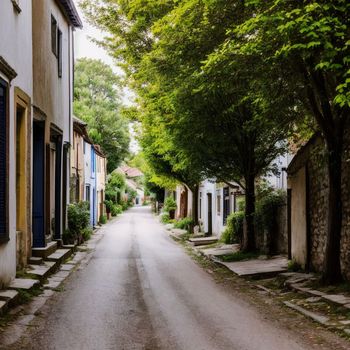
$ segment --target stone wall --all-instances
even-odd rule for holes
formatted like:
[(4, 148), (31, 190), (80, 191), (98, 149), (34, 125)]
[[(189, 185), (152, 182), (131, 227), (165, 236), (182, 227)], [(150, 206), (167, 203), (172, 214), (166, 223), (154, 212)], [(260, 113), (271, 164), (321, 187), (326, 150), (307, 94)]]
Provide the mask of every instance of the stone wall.
[(345, 133), (344, 141), (345, 145), (345, 149), (343, 161), (342, 179), (343, 217), (342, 229), (341, 252), (341, 263), (343, 272), (347, 279), (350, 280), (350, 127), (347, 127)]
[[(310, 253), (310, 268), (314, 271), (322, 271), (324, 262), (328, 219), (328, 187), (327, 164), (324, 143), (320, 137), (311, 145), (305, 165), (307, 172), (307, 181), (308, 189), (304, 190), (308, 192), (308, 208), (307, 208), (310, 232), (310, 245), (309, 249)], [(342, 189), (343, 215), (342, 228), (341, 251), (341, 263), (343, 274), (350, 281), (350, 127), (347, 127), (345, 132), (344, 143), (345, 152), (344, 153), (342, 175)]]
[(327, 228), (327, 205), (328, 189), (325, 157), (323, 143), (319, 139), (310, 152), (310, 156), (307, 165), (307, 176), (309, 189), (308, 204), (308, 214), (310, 229), (310, 268), (313, 270), (318, 271), (322, 270), (324, 258)]

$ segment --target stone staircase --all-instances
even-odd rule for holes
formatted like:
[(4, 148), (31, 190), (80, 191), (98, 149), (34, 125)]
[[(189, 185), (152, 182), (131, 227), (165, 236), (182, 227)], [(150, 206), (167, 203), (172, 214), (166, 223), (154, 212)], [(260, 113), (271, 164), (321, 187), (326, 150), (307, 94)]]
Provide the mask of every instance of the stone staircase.
[(76, 251), (76, 247), (72, 245), (65, 246), (55, 241), (48, 243), (46, 247), (42, 248), (32, 248), (32, 257), (28, 259), (28, 263), (26, 270), (25, 278), (15, 278), (7, 288), (6, 290), (0, 290), (0, 315), (4, 313), (8, 308), (15, 304), (19, 294), (18, 290), (24, 290), (29, 292), (33, 289), (42, 286), (46, 289), (45, 284), (48, 280), (50, 284), (50, 276), (59, 270), (60, 266)]

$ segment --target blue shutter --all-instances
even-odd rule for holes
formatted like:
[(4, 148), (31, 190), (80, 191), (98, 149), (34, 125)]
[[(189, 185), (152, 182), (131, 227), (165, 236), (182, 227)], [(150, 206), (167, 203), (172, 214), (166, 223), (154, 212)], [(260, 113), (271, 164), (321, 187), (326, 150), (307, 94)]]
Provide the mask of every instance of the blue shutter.
[(7, 83), (0, 79), (0, 241), (8, 240), (7, 219), (7, 126)]

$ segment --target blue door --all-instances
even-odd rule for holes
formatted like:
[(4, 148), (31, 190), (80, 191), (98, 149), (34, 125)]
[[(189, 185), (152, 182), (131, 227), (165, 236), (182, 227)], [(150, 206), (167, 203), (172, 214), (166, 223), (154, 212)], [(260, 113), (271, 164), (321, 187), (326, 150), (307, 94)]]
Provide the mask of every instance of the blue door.
[(56, 146), (55, 169), (55, 226), (54, 239), (61, 239), (61, 220), (62, 204), (61, 200), (62, 196), (62, 135), (55, 137), (54, 141)]
[(33, 200), (32, 226), (33, 232), (33, 247), (45, 247), (45, 219), (44, 214), (45, 202), (44, 204), (45, 196), (45, 176), (44, 178), (45, 170), (45, 134), (44, 123), (38, 122), (34, 122), (33, 125)]

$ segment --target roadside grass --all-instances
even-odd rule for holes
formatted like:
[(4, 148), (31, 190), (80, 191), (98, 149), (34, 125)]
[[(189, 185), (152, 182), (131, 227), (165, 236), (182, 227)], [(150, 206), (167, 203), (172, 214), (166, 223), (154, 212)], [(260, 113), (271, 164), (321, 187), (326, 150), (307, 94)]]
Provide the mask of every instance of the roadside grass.
[[(216, 283), (220, 284), (225, 289), (237, 293), (244, 299), (257, 308), (281, 318), (286, 329), (296, 329), (308, 339), (311, 330), (314, 343), (324, 344), (325, 338), (325, 334), (321, 335), (317, 332), (321, 328), (339, 336), (347, 341), (350, 341), (350, 334), (345, 333), (339, 326), (331, 326), (323, 327), (284, 305), (283, 301), (288, 301), (300, 305), (304, 308), (317, 313), (321, 313), (327, 316), (332, 320), (340, 321), (350, 319), (350, 311), (341, 306), (337, 306), (327, 302), (313, 303), (305, 301), (309, 297), (304, 294), (290, 289), (285, 285), (286, 277), (280, 275), (275, 277), (261, 280), (256, 280), (247, 278), (243, 279), (232, 273), (229, 269), (214, 262), (197, 251), (197, 250), (186, 241), (192, 235), (186, 234), (179, 239), (172, 237), (175, 241), (182, 245), (189, 256), (208, 273), (212, 276)], [(258, 253), (249, 254), (239, 252), (223, 256), (230, 261), (239, 261), (256, 258), (262, 255)], [(347, 284), (341, 284), (340, 289), (347, 290)], [(259, 285), (265, 286), (268, 290), (264, 291), (257, 287)], [(275, 305), (272, 312), (271, 306)]]
[(17, 270), (16, 274), (16, 278), (31, 279), (38, 279), (36, 275), (32, 274), (29, 272), (25, 270)]
[(42, 288), (39, 287), (35, 287), (30, 290), (29, 291), (21, 289), (18, 289), (18, 296), (16, 304), (19, 305), (29, 303), (32, 299), (34, 297), (41, 295), (43, 292)]
[(253, 259), (259, 258), (258, 257), (262, 254), (253, 252), (254, 253), (247, 253), (238, 251), (238, 252), (233, 253), (224, 255), (218, 257), (221, 261), (226, 262), (235, 262)]

